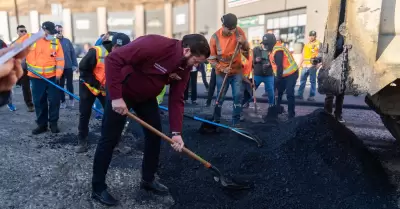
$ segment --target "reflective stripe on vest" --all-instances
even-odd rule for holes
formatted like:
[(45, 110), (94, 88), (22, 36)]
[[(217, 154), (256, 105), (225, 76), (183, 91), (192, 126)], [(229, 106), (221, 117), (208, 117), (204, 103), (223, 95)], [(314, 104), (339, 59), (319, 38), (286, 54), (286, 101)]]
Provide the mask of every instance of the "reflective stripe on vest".
[(27, 62), (26, 61), (27, 65), (27, 68), (30, 70), (34, 71), (39, 74), (41, 75), (52, 74), (56, 73), (56, 67), (54, 66), (50, 66), (44, 67), (36, 66), (32, 65)]
[(85, 82), (83, 83), (94, 96), (98, 96), (101, 92), (102, 96), (106, 96), (106, 92), (102, 90), (99, 90), (89, 85), (89, 84)]
[[(289, 66), (286, 66), (285, 70), (284, 68), (283, 71), (283, 75), (281, 76), (285, 77), (290, 75), (297, 71), (298, 67), (297, 64), (291, 54), (286, 47), (282, 46), (276, 46), (273, 48), (272, 55), (273, 57), (277, 51), (283, 51), (284, 54), (287, 59), (288, 63), (289, 61)], [(276, 71), (276, 69), (273, 70)]]
[(108, 52), (106, 48), (102, 45), (101, 46), (97, 46), (93, 47), (96, 48), (97, 54), (97, 63), (103, 63), (104, 65), (104, 60), (105, 58), (108, 54)]
[(93, 74), (96, 79), (97, 80), (99, 81), (101, 85), (105, 85), (106, 80), (105, 79), (105, 57), (109, 54), (106, 48), (102, 45), (100, 46), (95, 46), (97, 62), (96, 66), (93, 71)]
[[(227, 58), (223, 58), (222, 55), (222, 50), (219, 40), (219, 39), (215, 32), (212, 36), (212, 38), (213, 36), (216, 42), (217, 54), (217, 60), (224, 62), (230, 62), (232, 58), (232, 57)], [(235, 34), (237, 40), (239, 37), (239, 33), (237, 29), (236, 28)], [(213, 57), (209, 57), (209, 59), (214, 59), (215, 57), (211, 56)]]
[[(57, 38), (53, 38), (50, 43), (50, 48), (54, 50), (55, 51), (59, 50), (58, 49), (59, 41)], [(36, 41), (35, 43), (31, 45), (31, 49), (35, 49), (36, 47)], [(30, 32), (28, 35), (29, 39), (32, 35)]]

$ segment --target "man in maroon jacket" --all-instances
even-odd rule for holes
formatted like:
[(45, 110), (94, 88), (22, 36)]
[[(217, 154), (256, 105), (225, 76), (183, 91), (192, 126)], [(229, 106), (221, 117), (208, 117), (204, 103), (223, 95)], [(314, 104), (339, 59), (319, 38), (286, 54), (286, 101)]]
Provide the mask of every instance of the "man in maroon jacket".
[[(106, 73), (106, 85), (108, 92), (102, 124), (102, 136), (98, 143), (94, 159), (92, 185), (92, 197), (107, 205), (116, 205), (117, 201), (106, 191), (105, 177), (112, 158), (113, 150), (121, 136), (128, 110), (132, 108), (139, 117), (155, 128), (161, 131), (161, 122), (156, 97), (161, 92), (165, 85), (170, 84), (169, 103), (169, 121), (172, 138), (175, 142), (172, 146), (176, 151), (181, 151), (184, 145), (181, 135), (184, 105), (184, 93), (192, 66), (204, 62), (210, 54), (210, 49), (207, 41), (204, 36), (197, 34), (190, 34), (183, 37), (182, 41), (172, 39), (157, 35), (151, 35), (143, 36), (109, 54), (105, 59)], [(154, 176), (158, 168), (161, 138), (147, 129), (143, 129), (146, 137), (142, 167), (142, 175), (141, 188), (160, 194), (168, 194), (168, 188), (156, 180)]]

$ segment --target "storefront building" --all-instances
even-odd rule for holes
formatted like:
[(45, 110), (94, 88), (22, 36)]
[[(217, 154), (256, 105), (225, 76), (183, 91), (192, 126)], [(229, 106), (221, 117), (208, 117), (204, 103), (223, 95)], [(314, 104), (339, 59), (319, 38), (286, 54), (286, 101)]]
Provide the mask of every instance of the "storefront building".
[(288, 48), (293, 52), (297, 43), (302, 43), (307, 42), (308, 32), (312, 30), (317, 31), (318, 37), (321, 41), (323, 39), (323, 35), (326, 19), (328, 12), (328, 0), (283, 0), (279, 1), (273, 0), (226, 0), (225, 9), (225, 13), (232, 13), (238, 16), (239, 20), (239, 24), (244, 30), (248, 38), (250, 43), (253, 47), (259, 45), (263, 35), (266, 33), (273, 33), (283, 41)]

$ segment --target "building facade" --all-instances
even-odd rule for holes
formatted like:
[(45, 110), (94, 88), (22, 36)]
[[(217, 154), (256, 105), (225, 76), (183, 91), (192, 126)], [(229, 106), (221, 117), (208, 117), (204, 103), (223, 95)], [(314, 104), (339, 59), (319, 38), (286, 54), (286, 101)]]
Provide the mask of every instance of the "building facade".
[(322, 39), (328, 7), (328, 0), (201, 0), (174, 0), (166, 1), (162, 0), (134, 1), (122, 0), (117, 2), (107, 1), (87, 1), (84, 7), (80, 1), (80, 7), (76, 6), (78, 0), (70, 0), (62, 1), (58, 0), (38, 1), (35, 7), (25, 5), (23, 0), (18, 0), (18, 4), (24, 4), (15, 9), (14, 4), (10, 4), (10, 0), (5, 0), (0, 6), (0, 24), (7, 27), (0, 28), (0, 38), (8, 42), (16, 39), (17, 18), (14, 14), (18, 13), (18, 23), (26, 26), (29, 31), (33, 32), (38, 30), (41, 22), (50, 20), (58, 24), (63, 25), (65, 36), (69, 38), (78, 44), (93, 43), (99, 36), (107, 31), (123, 32), (131, 36), (132, 38), (146, 34), (158, 34), (179, 39), (186, 34), (193, 33), (200, 33), (209, 38), (215, 31), (221, 27), (220, 17), (226, 13), (235, 13), (239, 19), (239, 24), (244, 30), (252, 46), (258, 45), (263, 35), (267, 32), (273, 32), (293, 49), (294, 43), (304, 42), (309, 30), (315, 30)]
[(264, 33), (269, 32), (273, 33), (281, 39), (288, 47), (291, 51), (295, 49), (295, 43), (302, 43), (307, 41), (309, 31), (315, 30), (319, 39), (322, 40), (328, 11), (328, 0), (282, 0), (278, 1), (274, 0), (226, 0), (225, 12), (236, 14), (239, 18), (239, 24), (245, 31), (252, 46), (258, 45)]

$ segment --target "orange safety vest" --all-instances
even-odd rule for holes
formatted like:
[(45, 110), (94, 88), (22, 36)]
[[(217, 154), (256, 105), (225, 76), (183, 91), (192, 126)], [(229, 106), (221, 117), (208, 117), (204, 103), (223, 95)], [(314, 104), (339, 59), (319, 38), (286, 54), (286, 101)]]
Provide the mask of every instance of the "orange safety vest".
[[(60, 43), (57, 38), (53, 38), (49, 43), (50, 50), (46, 51), (47, 50), (38, 50), (41, 52), (36, 52), (37, 46), (38, 48), (38, 43), (41, 44), (45, 43), (40, 40), (31, 45), (29, 49), (30, 51), (27, 56), (26, 59), (27, 68), (30, 70), (35, 72), (47, 78), (53, 77), (57, 75), (57, 71), (62, 73), (64, 66), (64, 55), (61, 49), (59, 52)], [(21, 42), (31, 37), (33, 34), (29, 33), (24, 37), (20, 39), (22, 40), (17, 40), (17, 42)], [(43, 66), (36, 63), (39, 61), (42, 63), (50, 63), (53, 65), (47, 65)], [(30, 72), (28, 72), (28, 76), (33, 77), (38, 77)], [(46, 53), (50, 53), (47, 55), (42, 53)], [(47, 41), (44, 42), (48, 45)], [(45, 55), (43, 57), (40, 55)]]
[(306, 44), (305, 45), (303, 51), (303, 67), (310, 67), (312, 66), (311, 59), (315, 58), (318, 56), (320, 47), (321, 46), (321, 42), (317, 40), (313, 41), (315, 42), (310, 42)]
[[(216, 52), (213, 53), (213, 48), (212, 51), (212, 55), (207, 59), (209, 59), (211, 64), (215, 62), (217, 62), (223, 66), (228, 67), (231, 60), (234, 59), (234, 60), (231, 67), (236, 71), (234, 72), (239, 72), (242, 70), (241, 55), (240, 51), (238, 52), (236, 56), (232, 58), (232, 56), (234, 53), (234, 49), (235, 47), (240, 34), (239, 30), (243, 31), (242, 30), (242, 29), (238, 27), (235, 31), (235, 36), (233, 37), (229, 37), (228, 36), (229, 40), (225, 40), (227, 39), (222, 35), (222, 29), (220, 29), (212, 35), (211, 40), (215, 40), (215, 44)], [(218, 75), (220, 72), (218, 69), (216, 72)]]
[(277, 66), (275, 62), (275, 58), (274, 57), (276, 52), (281, 51), (283, 51), (284, 56), (283, 59), (283, 77), (286, 77), (294, 73), (298, 70), (298, 67), (292, 55), (286, 47), (279, 43), (277, 43), (274, 47), (271, 54), (270, 55), (270, 59), (271, 65), (276, 76), (277, 72)]
[(253, 55), (252, 50), (249, 50), (249, 59), (247, 59), (243, 54), (242, 57), (242, 62), (243, 72), (243, 76), (248, 77), (249, 77), (252, 71), (253, 67)]
[(96, 51), (96, 55), (97, 63), (95, 68), (93, 71), (94, 77), (95, 75), (96, 80), (98, 80), (102, 86), (105, 86), (106, 81), (105, 72), (105, 64), (104, 62), (105, 58), (109, 53), (106, 48), (102, 45), (101, 46), (97, 46), (93, 47)]

